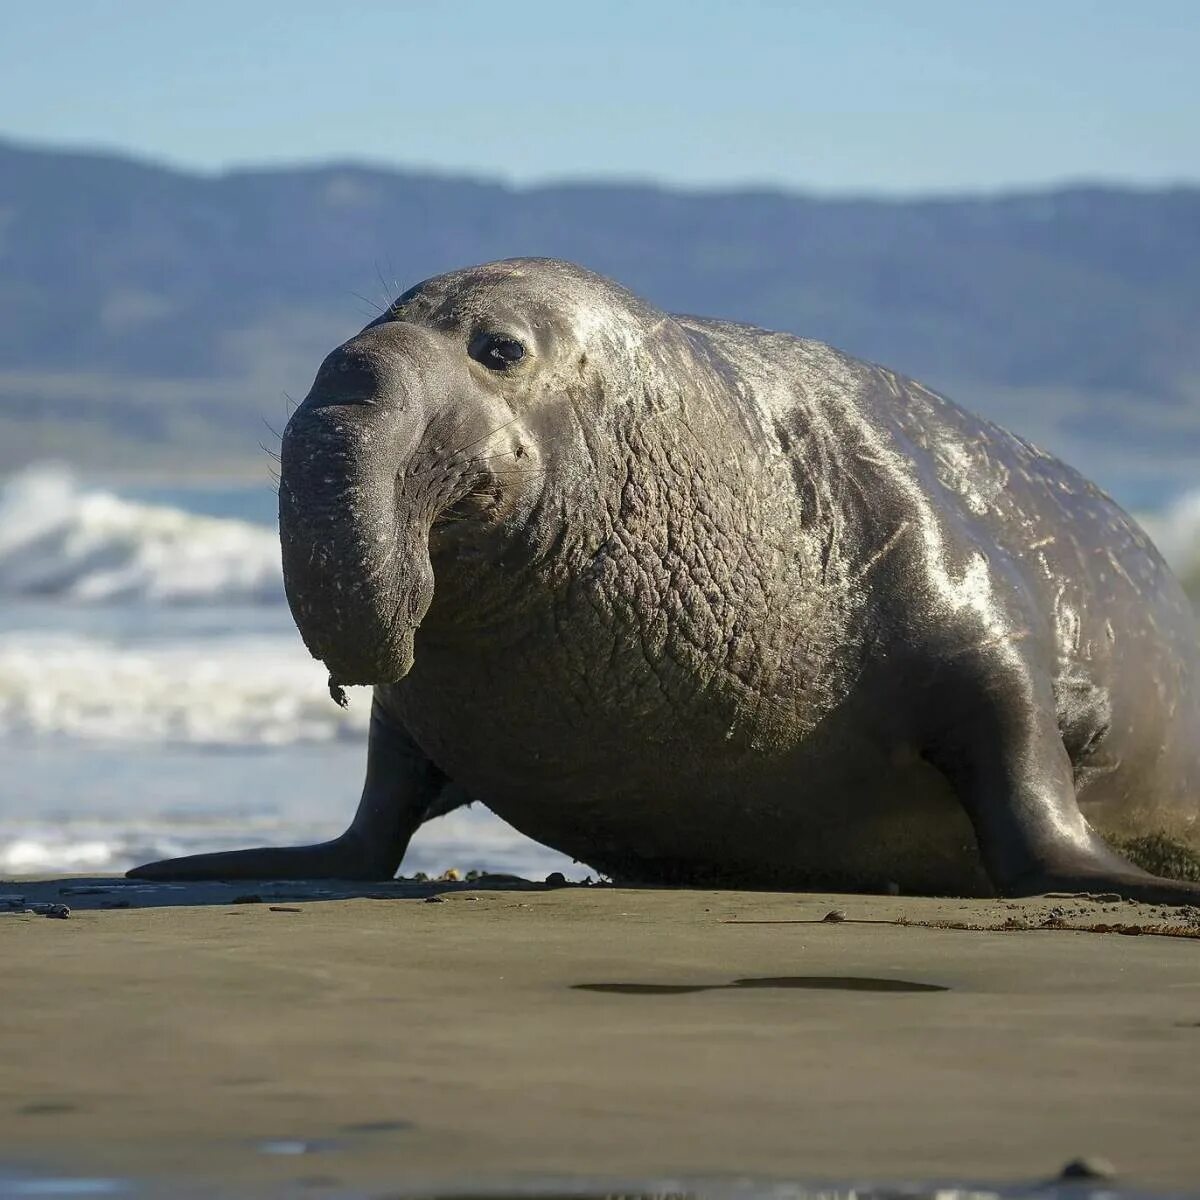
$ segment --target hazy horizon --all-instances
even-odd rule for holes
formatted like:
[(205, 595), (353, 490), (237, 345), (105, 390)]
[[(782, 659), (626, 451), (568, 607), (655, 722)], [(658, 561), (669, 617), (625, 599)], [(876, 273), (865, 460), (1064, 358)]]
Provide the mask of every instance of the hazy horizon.
[(824, 201), (892, 203), (983, 200), (1091, 190), (1141, 194), (1178, 191), (1200, 191), (1200, 176), (1157, 181), (1128, 179), (1117, 176), (1080, 176), (1025, 183), (933, 187), (918, 191), (808, 186), (800, 182), (757, 181), (753, 179), (691, 183), (645, 175), (610, 173), (542, 176), (516, 180), (478, 170), (362, 156), (332, 154), (310, 158), (251, 160), (210, 167), (174, 160), (169, 156), (98, 142), (27, 138), (0, 131), (0, 143), (23, 151), (124, 161), (193, 178), (217, 180), (237, 175), (335, 170), (361, 170), (366, 172), (427, 177), (457, 183), (474, 183), (518, 193), (550, 188), (637, 188), (686, 195), (780, 195)]

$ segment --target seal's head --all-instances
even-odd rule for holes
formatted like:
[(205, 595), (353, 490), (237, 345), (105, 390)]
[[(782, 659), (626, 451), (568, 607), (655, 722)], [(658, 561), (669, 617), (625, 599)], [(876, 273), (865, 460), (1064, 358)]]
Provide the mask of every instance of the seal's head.
[(309, 650), (328, 665), (332, 684), (395, 682), (413, 663), (414, 637), (438, 592), (438, 621), (468, 620), (493, 603), (503, 575), (494, 567), (536, 558), (554, 537), (554, 518), (594, 496), (595, 453), (588, 441), (616, 396), (630, 393), (645, 339), (665, 318), (616, 285), (568, 263), (519, 258), (428, 279), (401, 296), (381, 317), (329, 355), (283, 434), (280, 521), (286, 591), (293, 614)]

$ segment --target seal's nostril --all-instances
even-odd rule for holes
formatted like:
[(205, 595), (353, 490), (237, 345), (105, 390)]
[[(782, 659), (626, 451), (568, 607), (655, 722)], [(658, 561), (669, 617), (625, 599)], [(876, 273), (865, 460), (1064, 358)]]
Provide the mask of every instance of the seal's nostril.
[(336, 349), (328, 355), (319, 368), (308, 399), (309, 404), (316, 407), (339, 404), (376, 404), (380, 398), (396, 392), (391, 365), (377, 355), (351, 342)]

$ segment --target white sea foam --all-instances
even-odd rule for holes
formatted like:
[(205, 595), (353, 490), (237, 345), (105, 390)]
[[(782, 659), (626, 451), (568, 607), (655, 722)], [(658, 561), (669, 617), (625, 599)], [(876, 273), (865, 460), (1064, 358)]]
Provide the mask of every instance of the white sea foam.
[(324, 669), (310, 658), (295, 635), (249, 636), (233, 633), (220, 638), (186, 639), (131, 644), (89, 634), (20, 630), (0, 632), (0, 737), (17, 735), (62, 736), (102, 741), (186, 743), (196, 745), (275, 745), (329, 740), (359, 734), (368, 722), (370, 699), (366, 689), (356, 689), (349, 710), (338, 708), (329, 698)]
[(242, 521), (201, 516), (166, 506), (135, 503), (105, 490), (81, 486), (66, 469), (41, 465), (12, 478), (0, 490), (0, 595), (54, 597), (81, 603), (137, 602), (179, 604), (217, 601), (224, 603), (278, 603), (283, 601), (278, 537), (272, 529)]

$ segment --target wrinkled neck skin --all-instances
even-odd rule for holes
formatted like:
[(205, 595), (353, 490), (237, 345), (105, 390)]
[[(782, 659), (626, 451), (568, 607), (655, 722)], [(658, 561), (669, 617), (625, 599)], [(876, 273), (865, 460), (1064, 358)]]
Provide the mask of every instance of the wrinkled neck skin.
[[(635, 347), (604, 348), (605, 372), (582, 363), (555, 403), (535, 405), (519, 419), (524, 437), (541, 447), (542, 476), (489, 542), (476, 541), (469, 552), (433, 537), (434, 598), (417, 638), (414, 686), (433, 684), (468, 652), (485, 682), (516, 671), (536, 690), (539, 681), (584, 714), (603, 712), (622, 721), (677, 720), (695, 711), (759, 748), (813, 726), (840, 700), (858, 666), (846, 631), (860, 592), (845, 585), (852, 565), (842, 561), (839, 529), (846, 522), (838, 502), (807, 485), (803, 447), (784, 452), (767, 403), (739, 404), (727, 365), (704, 337), (668, 320)], [(812, 479), (830, 468), (828, 438), (812, 438)], [(628, 375), (613, 377), (612, 362), (628, 363)]]

